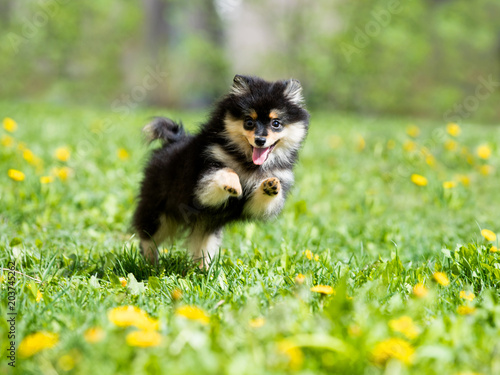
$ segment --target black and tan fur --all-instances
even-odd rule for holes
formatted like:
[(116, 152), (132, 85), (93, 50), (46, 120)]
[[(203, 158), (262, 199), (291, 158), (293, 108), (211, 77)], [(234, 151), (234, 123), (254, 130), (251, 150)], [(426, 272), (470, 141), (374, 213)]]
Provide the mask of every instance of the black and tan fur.
[(294, 180), (292, 169), (297, 160), (299, 150), (307, 134), (309, 115), (304, 106), (300, 83), (295, 80), (268, 82), (259, 78), (236, 75), (230, 93), (218, 102), (209, 119), (195, 135), (185, 134), (183, 126), (165, 118), (157, 118), (144, 129), (150, 141), (157, 139), (162, 140), (162, 147), (154, 151), (146, 167), (133, 224), (140, 238), (142, 254), (153, 263), (158, 259), (157, 247), (165, 240), (172, 242), (179, 237), (185, 237), (187, 246), (193, 257), (206, 266), (218, 251), (223, 227), (228, 223), (239, 220), (267, 219), (276, 216), (281, 210)]

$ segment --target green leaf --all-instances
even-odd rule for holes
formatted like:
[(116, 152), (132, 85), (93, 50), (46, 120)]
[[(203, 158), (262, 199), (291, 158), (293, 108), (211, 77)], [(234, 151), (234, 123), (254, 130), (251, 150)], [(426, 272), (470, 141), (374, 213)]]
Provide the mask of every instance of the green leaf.
[(98, 289), (100, 288), (100, 284), (96, 276), (92, 275), (89, 281), (89, 285), (93, 287), (94, 288)]
[(30, 290), (31, 294), (34, 298), (36, 300), (37, 295), (38, 291), (38, 287), (37, 283), (33, 280), (32, 279), (29, 283), (29, 287), (28, 289)]
[(114, 287), (121, 287), (121, 283), (119, 277), (113, 273), (110, 273), (108, 276), (109, 280)]
[(151, 276), (148, 279), (148, 285), (151, 289), (157, 291), (155, 290), (160, 290), (161, 288), (160, 280), (157, 278), (159, 277)]
[(130, 291), (132, 295), (136, 295), (143, 294), (145, 291), (145, 286), (143, 282), (138, 282), (132, 273), (128, 274), (129, 281), (127, 286)]
[(22, 240), (20, 238), (16, 237), (11, 240), (9, 245), (11, 246), (9, 247), (14, 247), (20, 244), (22, 244)]

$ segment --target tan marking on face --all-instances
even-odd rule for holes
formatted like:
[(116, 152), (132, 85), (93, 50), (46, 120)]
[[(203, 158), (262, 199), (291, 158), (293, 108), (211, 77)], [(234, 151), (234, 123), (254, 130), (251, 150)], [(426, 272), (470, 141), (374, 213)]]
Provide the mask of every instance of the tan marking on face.
[(277, 119), (279, 118), (279, 114), (277, 110), (271, 110), (269, 114), (269, 118), (272, 119)]
[(253, 145), (255, 145), (255, 135), (254, 131), (246, 130), (244, 130), (244, 134), (248, 141)]
[(230, 140), (233, 145), (237, 147), (244, 152), (250, 157), (252, 152), (248, 139), (253, 139), (251, 137), (253, 133), (252, 131), (245, 130), (243, 126), (243, 121), (235, 118), (228, 114), (225, 119), (225, 134), (226, 138)]
[(251, 109), (249, 113), (249, 116), (254, 120), (256, 120), (258, 117), (258, 115), (254, 109)]

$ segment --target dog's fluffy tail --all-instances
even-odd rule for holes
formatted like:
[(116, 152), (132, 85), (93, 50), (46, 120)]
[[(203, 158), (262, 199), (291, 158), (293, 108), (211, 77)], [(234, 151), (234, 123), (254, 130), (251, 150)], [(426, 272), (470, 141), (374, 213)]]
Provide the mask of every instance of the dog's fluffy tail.
[(186, 133), (183, 127), (182, 123), (177, 123), (170, 119), (162, 117), (155, 117), (150, 123), (143, 128), (143, 132), (149, 144), (150, 143), (157, 139), (161, 140), (164, 146), (165, 145), (174, 143), (186, 137)]

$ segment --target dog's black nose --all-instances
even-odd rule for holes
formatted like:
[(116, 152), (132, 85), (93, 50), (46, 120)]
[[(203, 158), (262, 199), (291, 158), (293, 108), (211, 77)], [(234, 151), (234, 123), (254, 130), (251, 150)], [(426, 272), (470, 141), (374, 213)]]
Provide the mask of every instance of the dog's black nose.
[(263, 146), (266, 142), (266, 138), (264, 137), (255, 137), (255, 144), (260, 147), (261, 146)]

